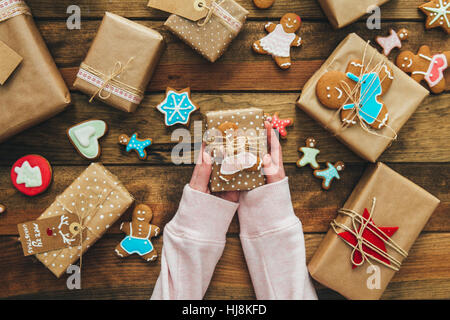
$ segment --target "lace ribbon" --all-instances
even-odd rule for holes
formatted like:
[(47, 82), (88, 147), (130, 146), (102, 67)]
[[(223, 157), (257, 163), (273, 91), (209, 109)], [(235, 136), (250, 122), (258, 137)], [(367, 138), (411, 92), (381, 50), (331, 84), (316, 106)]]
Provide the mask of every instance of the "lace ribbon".
[(0, 22), (6, 21), (7, 20), (11, 18), (22, 14), (26, 14), (31, 16), (31, 12), (30, 8), (26, 5), (24, 1), (20, 0), (0, 0)]

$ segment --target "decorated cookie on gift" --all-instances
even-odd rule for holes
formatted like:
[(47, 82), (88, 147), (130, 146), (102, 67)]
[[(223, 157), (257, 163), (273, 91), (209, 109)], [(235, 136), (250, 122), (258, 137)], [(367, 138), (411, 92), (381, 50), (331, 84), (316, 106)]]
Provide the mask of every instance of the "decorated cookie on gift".
[(217, 162), (220, 157), (220, 173), (219, 178), (224, 181), (227, 182), (231, 181), (235, 176), (243, 172), (257, 172), (261, 170), (262, 166), (262, 159), (248, 150), (248, 138), (244, 135), (239, 135), (238, 131), (238, 127), (235, 123), (225, 122), (217, 128), (223, 134), (223, 147), (216, 151), (215, 157)]
[(15, 188), (22, 193), (29, 196), (35, 196), (44, 192), (49, 186), (52, 180), (52, 169), (50, 164), (44, 157), (37, 155), (27, 155), (17, 160), (12, 167), (11, 172), (11, 179)]
[(279, 24), (275, 24), (269, 21), (264, 27), (269, 34), (263, 38), (253, 43), (252, 47), (255, 52), (262, 54), (272, 55), (273, 58), (278, 66), (282, 69), (287, 69), (291, 66), (290, 47), (299, 47), (303, 42), (301, 38), (295, 33), (300, 29), (302, 21), (300, 17), (293, 13), (288, 13), (282, 17)]
[(146, 160), (147, 158), (147, 153), (146, 148), (150, 146), (152, 144), (152, 140), (150, 139), (139, 139), (137, 133), (135, 133), (130, 137), (124, 133), (120, 135), (118, 140), (119, 144), (127, 146), (126, 147), (126, 152), (129, 152), (133, 150), (136, 152), (140, 160)]
[(269, 114), (265, 114), (265, 120), (269, 122), (274, 130), (278, 131), (280, 137), (284, 139), (287, 138), (287, 127), (292, 126), (294, 122), (292, 118), (288, 118), (284, 119), (280, 118), (278, 112), (275, 112), (273, 116)]
[(440, 27), (448, 34), (450, 34), (450, 0), (433, 0), (419, 6), (420, 10), (427, 15), (427, 17), (425, 25), (426, 29), (430, 29)]
[(340, 177), (339, 173), (345, 169), (345, 164), (341, 161), (339, 161), (334, 165), (329, 162), (327, 162), (327, 168), (322, 170), (318, 169), (313, 172), (314, 176), (323, 180), (322, 183), (322, 188), (326, 190), (328, 190), (331, 188), (331, 184), (334, 179), (340, 179)]
[(322, 76), (318, 81), (316, 87), (316, 94), (320, 102), (326, 107), (331, 109), (340, 110), (341, 116), (341, 121), (347, 126), (356, 124), (358, 120), (374, 129), (381, 129), (387, 125), (389, 117), (388, 110), (382, 99), (383, 95), (389, 90), (394, 79), (394, 71), (385, 64), (379, 64), (370, 68), (363, 65), (362, 61), (358, 60), (353, 60), (348, 63), (346, 72), (334, 71), (329, 71)]
[(305, 147), (303, 147), (299, 148), (299, 151), (303, 153), (303, 155), (296, 163), (298, 167), (303, 167), (309, 164), (312, 169), (319, 169), (319, 165), (316, 158), (320, 151), (319, 149), (315, 148), (317, 143), (315, 139), (311, 137), (310, 137), (306, 139), (306, 143)]
[(158, 255), (150, 239), (156, 237), (160, 234), (160, 229), (157, 225), (152, 225), (151, 222), (153, 215), (151, 208), (144, 204), (140, 204), (134, 209), (131, 222), (122, 223), (119, 229), (127, 235), (117, 246), (115, 249), (117, 255), (122, 258), (127, 257), (133, 254), (137, 254), (147, 261), (155, 261)]
[(409, 31), (407, 29), (403, 28), (396, 32), (395, 30), (391, 29), (390, 31), (390, 35), (386, 37), (382, 37), (380, 36), (376, 37), (376, 41), (383, 49), (383, 54), (387, 56), (389, 55), (391, 51), (395, 48), (399, 48), (399, 50), (402, 46), (402, 41), (406, 41), (407, 40), (409, 35)]
[(169, 127), (176, 124), (180, 124), (188, 126), (190, 121), (191, 114), (200, 109), (193, 101), (192, 102), (190, 88), (186, 88), (180, 91), (177, 91), (169, 87), (166, 90), (166, 94), (165, 99), (156, 107), (160, 112), (164, 114), (165, 118), (165, 125)]
[(84, 158), (88, 160), (95, 160), (99, 158), (101, 153), (101, 148), (99, 143), (99, 139), (105, 135), (108, 129), (107, 125), (104, 121), (100, 120), (88, 120), (73, 126), (67, 130), (67, 134), (70, 141), (80, 155)]
[(446, 87), (446, 80), (444, 74), (448, 66), (448, 62), (450, 61), (450, 51), (446, 51), (442, 53), (432, 54), (430, 48), (425, 45), (420, 47), (417, 55), (410, 51), (404, 51), (397, 57), (396, 64), (400, 69), (407, 73), (411, 74), (411, 76), (415, 81), (420, 82), (425, 81), (428, 85), (431, 91), (436, 94), (443, 92)]

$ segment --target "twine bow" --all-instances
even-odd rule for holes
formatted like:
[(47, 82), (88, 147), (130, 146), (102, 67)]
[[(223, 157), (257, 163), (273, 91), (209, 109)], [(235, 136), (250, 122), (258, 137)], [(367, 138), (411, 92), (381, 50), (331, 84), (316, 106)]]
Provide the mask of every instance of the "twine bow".
[[(339, 214), (343, 214), (351, 218), (352, 229), (345, 225), (334, 220), (331, 222), (331, 226), (336, 233), (339, 234), (338, 229), (342, 229), (352, 234), (356, 238), (357, 244), (355, 245), (342, 238), (341, 239), (353, 248), (351, 255), (351, 261), (353, 265), (360, 266), (367, 262), (372, 265), (371, 260), (374, 260), (393, 270), (398, 271), (401, 265), (401, 262), (390, 254), (382, 250), (367, 240), (363, 237), (364, 231), (368, 228), (377, 231), (372, 233), (405, 259), (407, 257), (408, 253), (404, 250), (393, 240), (372, 222), (372, 217), (374, 213), (376, 201), (376, 198), (373, 198), (369, 217), (367, 219), (354, 210), (343, 208), (338, 211)], [(390, 262), (390, 264), (384, 262), (371, 254), (364, 251), (363, 245), (371, 249)], [(361, 254), (361, 262), (356, 261), (355, 256), (357, 252)]]
[[(85, 70), (103, 80), (103, 84), (97, 89), (91, 97), (89, 101), (91, 103), (96, 96), (102, 99), (106, 100), (111, 97), (112, 93), (110, 86), (114, 86), (124, 90), (126, 90), (138, 96), (142, 96), (143, 94), (142, 90), (129, 85), (117, 79), (121, 75), (125, 72), (130, 64), (134, 59), (132, 56), (124, 66), (121, 61), (116, 61), (112, 70), (108, 76), (84, 63), (81, 64), (80, 68)], [(106, 90), (106, 94), (104, 93)]]
[(224, 9), (221, 5), (225, 0), (212, 0), (211, 4), (209, 7), (204, 0), (199, 0), (197, 4), (199, 8), (204, 8), (208, 10), (206, 17), (202, 21), (198, 21), (197, 24), (200, 28), (204, 26), (211, 20), (213, 14), (219, 18), (222, 23), (234, 33), (238, 33), (242, 27), (242, 23), (232, 16), (229, 12)]

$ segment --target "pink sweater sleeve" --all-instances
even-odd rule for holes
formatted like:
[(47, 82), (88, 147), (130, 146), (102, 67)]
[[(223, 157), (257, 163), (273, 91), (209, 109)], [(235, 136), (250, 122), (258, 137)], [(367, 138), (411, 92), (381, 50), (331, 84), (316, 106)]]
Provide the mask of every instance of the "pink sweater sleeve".
[(305, 254), (305, 248), (303, 232), (301, 223), (294, 213), (291, 200), (288, 179), (286, 178), (279, 182), (270, 184), (245, 193), (241, 193), (239, 210), (240, 234), (243, 249), (257, 298), (266, 300), (271, 299), (318, 299), (307, 270)]
[(161, 271), (156, 283), (151, 299), (159, 300), (164, 299), (202, 299), (208, 287), (216, 265), (222, 254), (225, 245), (227, 232), (231, 221), (238, 207), (237, 203), (227, 201), (214, 196), (197, 191), (186, 185), (183, 194), (177, 213), (164, 229), (163, 239), (164, 243), (161, 256)]

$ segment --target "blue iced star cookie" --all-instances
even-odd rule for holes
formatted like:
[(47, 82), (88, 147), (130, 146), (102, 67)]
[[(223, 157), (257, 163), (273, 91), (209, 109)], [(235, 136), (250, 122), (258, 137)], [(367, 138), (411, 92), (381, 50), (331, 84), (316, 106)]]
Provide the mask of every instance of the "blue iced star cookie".
[(170, 126), (178, 124), (188, 125), (190, 116), (193, 113), (200, 108), (192, 102), (190, 95), (190, 88), (186, 88), (180, 91), (177, 91), (169, 87), (168, 87), (166, 91), (166, 97), (157, 107), (158, 110), (165, 115), (165, 125)]
[(125, 134), (120, 135), (119, 138), (119, 144), (125, 145), (126, 147), (126, 151), (129, 152), (133, 150), (138, 154), (139, 158), (139, 159), (144, 160), (147, 158), (147, 152), (148, 151), (144, 150), (152, 144), (152, 140), (150, 139), (139, 139), (137, 133), (134, 133), (131, 138), (129, 137)]

